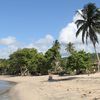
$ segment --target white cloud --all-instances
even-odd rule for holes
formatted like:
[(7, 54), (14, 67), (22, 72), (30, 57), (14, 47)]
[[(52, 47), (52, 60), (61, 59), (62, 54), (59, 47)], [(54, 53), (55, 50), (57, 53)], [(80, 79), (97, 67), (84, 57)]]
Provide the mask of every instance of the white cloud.
[[(19, 42), (17, 41), (15, 37), (9, 36), (8, 37), (0, 39), (0, 47), (1, 45), (0, 52), (0, 58), (8, 58), (10, 54), (17, 50), (20, 46)], [(3, 46), (3, 47), (2, 48), (2, 46)]]
[(0, 39), (0, 45), (11, 45), (16, 43), (16, 38), (11, 36), (8, 37)]
[(50, 48), (51, 47), (54, 40), (54, 38), (50, 35), (49, 34), (45, 36), (45, 37), (38, 40), (32, 43), (31, 43), (27, 46), (25, 47), (30, 48), (36, 48), (39, 52), (43, 52), (43, 53), (49, 49), (47, 48)]
[(77, 14), (73, 17), (73, 21), (69, 23), (60, 31), (59, 40), (61, 43), (70, 43), (68, 42), (76, 43), (80, 43), (78, 44), (82, 43), (81, 40), (81, 33), (76, 39), (76, 35), (77, 27), (75, 23), (76, 20), (78, 19), (82, 19), (82, 17)]
[(76, 25), (72, 22), (73, 23), (70, 23), (65, 27), (61, 30), (59, 38), (60, 42), (65, 43), (72, 42), (76, 42), (77, 40), (75, 36), (76, 29)]
[(50, 34), (47, 34), (45, 37), (33, 42), (34, 43), (31, 43), (27, 45), (25, 45), (23, 46), (21, 42), (19, 45), (19, 41), (17, 41), (15, 37), (12, 37), (10, 36), (6, 38), (0, 39), (0, 45), (4, 45), (4, 47), (0, 49), (0, 58), (9, 58), (9, 55), (15, 51), (19, 48), (36, 48), (39, 52), (43, 52), (43, 53), (49, 49), (47, 48), (50, 48), (52, 46), (54, 39)]
[(10, 46), (8, 46), (4, 48), (0, 49), (0, 58), (9, 58), (10, 53), (11, 54), (19, 48), (13, 45)]

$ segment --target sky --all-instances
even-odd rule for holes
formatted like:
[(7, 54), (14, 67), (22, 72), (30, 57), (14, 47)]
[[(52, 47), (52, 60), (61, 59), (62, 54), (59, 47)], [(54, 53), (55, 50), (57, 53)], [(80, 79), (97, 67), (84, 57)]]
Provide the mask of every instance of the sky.
[[(15, 51), (20, 48), (30, 48), (34, 47), (34, 48), (38, 49), (39, 52), (44, 52), (48, 50), (52, 45), (54, 40), (57, 39), (59, 40), (61, 44), (66, 44), (66, 43), (71, 42), (75, 43), (76, 49), (83, 49), (90, 52), (94, 52), (93, 46), (91, 44), (88, 46), (82, 44), (81, 41), (81, 37), (80, 35), (78, 39), (76, 39), (75, 34), (76, 30), (77, 30), (75, 25), (74, 22), (76, 18), (77, 20), (77, 16), (75, 16), (75, 12), (79, 9), (82, 9), (84, 5), (90, 2), (91, 2), (95, 3), (97, 7), (100, 7), (100, 1), (98, 0), (0, 0), (0, 58), (8, 58), (9, 54), (14, 52)], [(62, 45), (61, 52), (62, 55), (65, 55), (64, 46)], [(100, 45), (97, 45), (97, 49), (99, 52)]]

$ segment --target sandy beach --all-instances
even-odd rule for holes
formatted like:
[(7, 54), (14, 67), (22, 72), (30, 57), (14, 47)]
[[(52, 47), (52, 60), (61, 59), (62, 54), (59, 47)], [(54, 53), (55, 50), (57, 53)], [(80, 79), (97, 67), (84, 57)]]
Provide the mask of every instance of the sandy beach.
[(14, 77), (0, 76), (0, 80), (4, 80), (18, 83), (13, 87), (11, 89), (9, 92), (10, 97), (11, 95), (12, 100), (100, 100), (100, 73), (95, 73), (97, 74), (92, 74), (88, 76), (88, 75), (64, 76), (62, 77), (55, 75), (53, 77), (54, 80), (51, 82), (48, 81), (48, 76), (34, 76)]

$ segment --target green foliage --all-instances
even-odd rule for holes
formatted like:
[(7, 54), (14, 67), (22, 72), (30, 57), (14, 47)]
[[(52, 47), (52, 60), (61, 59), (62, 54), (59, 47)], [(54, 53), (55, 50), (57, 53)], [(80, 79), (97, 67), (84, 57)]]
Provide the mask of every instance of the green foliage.
[(67, 57), (63, 57), (65, 58), (61, 58), (61, 66), (65, 72), (67, 68)]
[(72, 54), (75, 50), (74, 44), (70, 42), (66, 45), (65, 51), (66, 49), (68, 52), (68, 53)]
[(46, 66), (46, 59), (42, 53), (38, 53), (36, 60), (35, 58), (37, 66), (37, 71), (36, 69), (37, 73), (38, 73), (42, 75), (48, 74), (48, 66)]
[(42, 53), (38, 53), (36, 49), (32, 48), (33, 49), (23, 48), (25, 49), (21, 49), (17, 51), (10, 55), (9, 62), (10, 63), (9, 72), (10, 74), (19, 75), (30, 75), (28, 74), (35, 75), (41, 75), (48, 74), (48, 69), (49, 69), (46, 63), (46, 59), (44, 55)]
[[(73, 53), (67, 58), (68, 57), (62, 58), (61, 57), (61, 56), (59, 52), (59, 51), (60, 50), (56, 51), (58, 49), (54, 49), (54, 47), (51, 47), (45, 54), (44, 56), (42, 53), (38, 53), (36, 49), (32, 48), (34, 49), (21, 49), (17, 51), (10, 55), (9, 59), (5, 60), (7, 59), (0, 59), (0, 74), (4, 74), (21, 75), (30, 75), (28, 74), (35, 75), (43, 75), (48, 74), (48, 70), (54, 72), (52, 73), (64, 74), (62, 73), (67, 73), (71, 72), (72, 73), (75, 69), (77, 74), (81, 71), (86, 70), (84, 71), (89, 70), (90, 70), (91, 66), (91, 56), (92, 55), (93, 56), (92, 58), (94, 58), (95, 55), (96, 57), (96, 55), (87, 53), (83, 51), (76, 52), (76, 51)], [(93, 60), (92, 61), (93, 63)]]
[[(60, 54), (60, 50), (59, 52), (60, 48), (60, 42), (59, 44), (58, 40), (56, 40), (51, 48), (49, 49), (48, 50), (45, 54), (46, 61), (47, 67), (48, 65), (49, 70), (54, 71), (52, 72), (57, 73), (57, 70), (60, 65), (56, 63), (60, 63), (61, 55)], [(56, 66), (57, 65), (59, 66)]]
[[(34, 71), (35, 70), (37, 66), (36, 67), (35, 61), (37, 54), (37, 50), (35, 49), (31, 49), (23, 48), (25, 49), (21, 49), (17, 51), (10, 55), (10, 56), (9, 60), (10, 64), (11, 69), (10, 67), (11, 73), (12, 74), (21, 74), (22, 75), (29, 71), (30, 71), (30, 67), (31, 67), (31, 71)], [(34, 66), (33, 64), (34, 62)]]
[(26, 48), (18, 50), (12, 54), (10, 55), (9, 60), (10, 65), (9, 69), (9, 73), (11, 74), (18, 75), (25, 75), (29, 74), (34, 75), (41, 75), (48, 74), (48, 70), (53, 69), (54, 65), (55, 67), (55, 62), (60, 60), (61, 56), (59, 51), (60, 47), (60, 45), (58, 41), (56, 40), (53, 45), (52, 48), (51, 48), (45, 53), (45, 57), (42, 53), (38, 53), (36, 49), (33, 48), (31, 49)]
[(0, 59), (0, 74), (7, 74), (7, 71), (9, 66), (7, 65), (9, 65), (8, 60), (4, 59)]
[(76, 74), (80, 73), (81, 69), (82, 70), (90, 69), (88, 68), (91, 67), (91, 59), (90, 54), (83, 51), (78, 51), (80, 52), (75, 52), (70, 56), (68, 58), (67, 63), (67, 67), (72, 70), (74, 70), (72, 71), (76, 70)]

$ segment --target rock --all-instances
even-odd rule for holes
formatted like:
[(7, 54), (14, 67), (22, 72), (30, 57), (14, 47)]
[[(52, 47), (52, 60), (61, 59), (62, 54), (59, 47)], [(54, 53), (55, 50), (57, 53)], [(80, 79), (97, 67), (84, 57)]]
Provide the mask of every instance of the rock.
[(90, 91), (87, 93), (91, 94), (91, 91)]
[(69, 91), (69, 89), (66, 90)]

